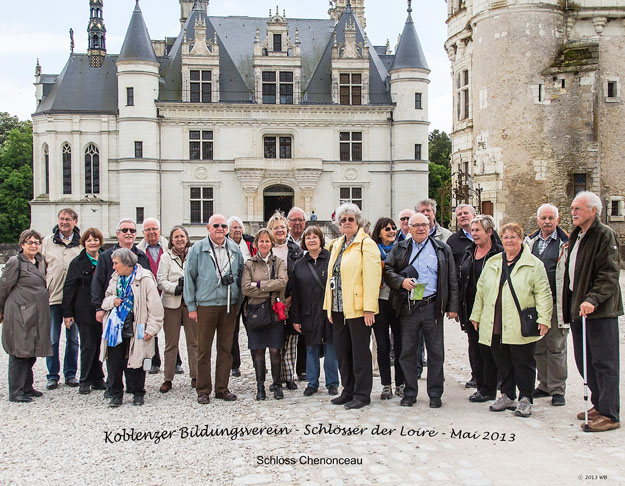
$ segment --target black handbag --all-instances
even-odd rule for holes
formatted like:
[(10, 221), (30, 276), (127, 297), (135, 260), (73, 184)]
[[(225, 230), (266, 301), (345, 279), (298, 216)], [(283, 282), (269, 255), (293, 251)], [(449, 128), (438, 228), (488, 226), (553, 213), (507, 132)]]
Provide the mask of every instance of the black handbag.
[(533, 337), (540, 336), (540, 331), (537, 320), (538, 319), (538, 315), (536, 307), (531, 307), (521, 310), (520, 305), (513, 287), (508, 268), (505, 261), (505, 252), (502, 256), (502, 271), (505, 272), (509, 287), (511, 293), (520, 317), (521, 327), (521, 333), (523, 337)]
[[(274, 322), (273, 311), (271, 301), (271, 293), (269, 297), (266, 301), (259, 304), (247, 304), (247, 313), (245, 319), (245, 323), (248, 330), (255, 331), (261, 331), (267, 328)], [(275, 279), (275, 268), (273, 264), (270, 279)]]
[(124, 322), (122, 330), (122, 338), (132, 338), (134, 335), (133, 322), (134, 324), (134, 312), (130, 311), (132, 312), (129, 312)]

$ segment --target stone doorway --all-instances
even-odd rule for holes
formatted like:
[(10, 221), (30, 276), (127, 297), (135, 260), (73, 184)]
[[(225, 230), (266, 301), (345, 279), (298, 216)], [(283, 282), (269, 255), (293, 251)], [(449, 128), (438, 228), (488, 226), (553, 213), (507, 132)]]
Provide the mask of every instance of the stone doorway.
[(294, 192), (292, 188), (284, 185), (273, 185), (266, 188), (263, 193), (264, 221), (266, 222), (269, 220), (276, 210), (280, 210), (286, 215), (293, 206), (294, 196)]

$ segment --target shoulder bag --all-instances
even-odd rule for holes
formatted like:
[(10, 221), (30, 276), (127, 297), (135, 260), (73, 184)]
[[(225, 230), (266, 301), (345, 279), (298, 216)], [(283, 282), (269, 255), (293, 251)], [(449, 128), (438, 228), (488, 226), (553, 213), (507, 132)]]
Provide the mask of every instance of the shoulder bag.
[[(247, 304), (247, 312), (245, 322), (248, 330), (255, 331), (261, 331), (269, 327), (274, 322), (273, 311), (271, 301), (271, 293), (267, 300), (259, 304)], [(272, 267), (270, 279), (275, 279), (275, 265), (272, 264)]]
[(513, 287), (509, 270), (505, 260), (505, 252), (502, 256), (502, 270), (505, 274), (506, 279), (508, 280), (509, 288), (511, 293), (520, 317), (521, 327), (521, 333), (523, 337), (532, 337), (539, 336), (540, 332), (537, 321), (538, 315), (536, 307), (531, 307), (521, 310), (519, 302)]

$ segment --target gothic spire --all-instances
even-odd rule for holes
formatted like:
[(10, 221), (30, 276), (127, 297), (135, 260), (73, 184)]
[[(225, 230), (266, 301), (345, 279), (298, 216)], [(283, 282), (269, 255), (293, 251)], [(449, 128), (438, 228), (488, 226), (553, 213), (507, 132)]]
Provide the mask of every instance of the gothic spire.
[(103, 0), (90, 0), (90, 18), (88, 26), (88, 54), (90, 61), (90, 66), (96, 68), (101, 68), (106, 54), (106, 30), (103, 19)]

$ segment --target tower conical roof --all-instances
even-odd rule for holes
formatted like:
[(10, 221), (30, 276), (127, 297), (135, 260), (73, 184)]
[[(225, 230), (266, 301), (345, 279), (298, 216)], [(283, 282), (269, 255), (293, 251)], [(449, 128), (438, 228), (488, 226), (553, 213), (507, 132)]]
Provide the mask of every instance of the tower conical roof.
[(127, 31), (123, 45), (119, 56), (118, 61), (143, 61), (158, 62), (152, 46), (152, 43), (140, 9), (138, 0), (137, 1)]
[(395, 56), (391, 70), (404, 68), (416, 68), (429, 70), (417, 33), (410, 11), (408, 15)]

